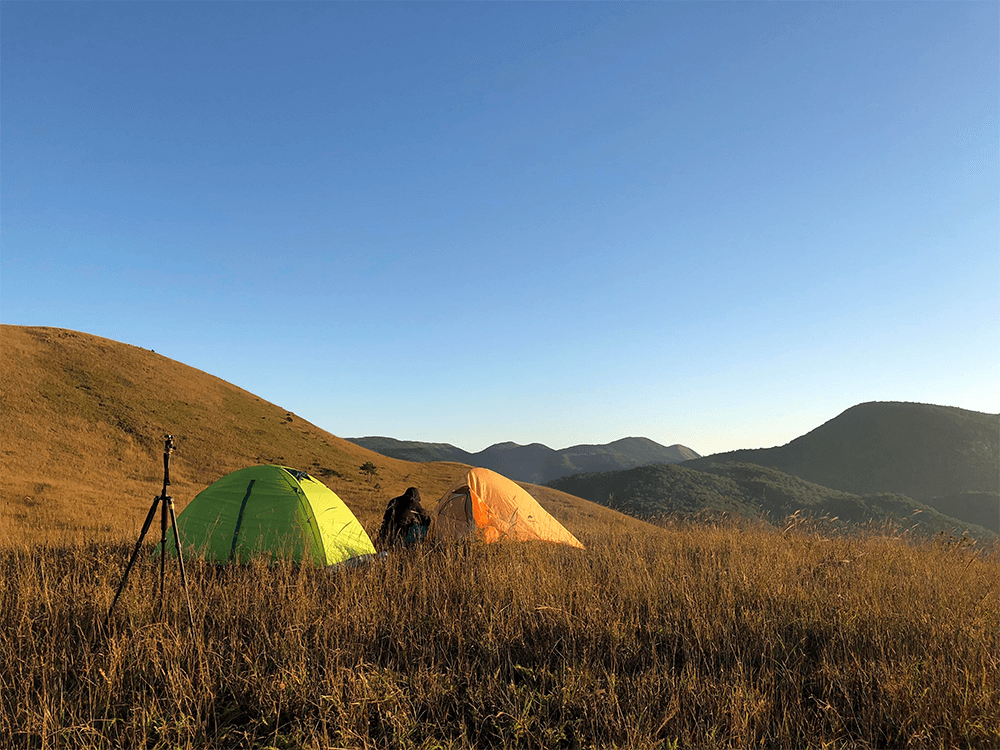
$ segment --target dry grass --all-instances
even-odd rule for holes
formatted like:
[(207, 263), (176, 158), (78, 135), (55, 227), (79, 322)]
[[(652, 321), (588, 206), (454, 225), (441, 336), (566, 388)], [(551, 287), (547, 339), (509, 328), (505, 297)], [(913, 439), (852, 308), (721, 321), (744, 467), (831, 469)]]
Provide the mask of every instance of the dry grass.
[(542, 544), (475, 545), (400, 553), (378, 565), (335, 575), (288, 566), (214, 570), (189, 560), (196, 625), (191, 637), (175, 570), (170, 570), (165, 614), (157, 618), (153, 593), (158, 573), (151, 562), (137, 568), (107, 634), (100, 628), (129, 551), (127, 544), (6, 549), (0, 562), (0, 745), (26, 747), (775, 747), (996, 747), (1000, 740), (1000, 561), (994, 552), (879, 537), (825, 540), (804, 531), (677, 526), (643, 536), (603, 534), (596, 525), (583, 533), (587, 551)]

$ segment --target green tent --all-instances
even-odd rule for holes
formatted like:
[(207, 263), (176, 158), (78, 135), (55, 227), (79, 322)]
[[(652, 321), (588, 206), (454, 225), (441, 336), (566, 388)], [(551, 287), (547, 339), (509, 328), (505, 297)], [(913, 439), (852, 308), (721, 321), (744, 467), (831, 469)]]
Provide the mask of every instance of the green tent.
[(376, 553), (371, 539), (348, 507), (334, 492), (305, 472), (274, 465), (261, 465), (238, 470), (219, 479), (197, 495), (177, 518), (177, 529), (186, 554), (195, 554), (219, 562), (244, 562), (255, 556), (313, 562), (321, 566), (334, 565), (353, 558)]

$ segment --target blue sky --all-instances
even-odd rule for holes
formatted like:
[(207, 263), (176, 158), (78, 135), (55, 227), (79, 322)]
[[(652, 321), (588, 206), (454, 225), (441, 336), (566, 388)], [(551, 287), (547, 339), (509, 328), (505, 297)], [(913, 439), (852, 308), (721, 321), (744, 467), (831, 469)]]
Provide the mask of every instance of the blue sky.
[(640, 435), (703, 453), (784, 444), (861, 401), (918, 401), (1000, 413), (1000, 5), (993, 2), (818, 3), (40, 3), (7, 1), (0, 6), (0, 320), (6, 324), (62, 326), (149, 348), (243, 387), (340, 436), (380, 435), (448, 443), (476, 451), (502, 439), (561, 447)]

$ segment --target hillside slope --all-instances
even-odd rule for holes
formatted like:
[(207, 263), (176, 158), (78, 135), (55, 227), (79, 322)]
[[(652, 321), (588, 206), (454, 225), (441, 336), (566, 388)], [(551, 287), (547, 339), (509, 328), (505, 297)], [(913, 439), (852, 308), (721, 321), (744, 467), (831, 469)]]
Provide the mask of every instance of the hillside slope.
[(647, 438), (635, 437), (624, 438), (604, 445), (577, 445), (557, 450), (538, 443), (523, 445), (512, 442), (498, 443), (476, 453), (470, 453), (449, 444), (397, 440), (386, 437), (360, 437), (347, 440), (384, 455), (411, 461), (427, 461), (450, 460), (488, 468), (520, 481), (543, 483), (563, 476), (586, 472), (621, 470), (645, 465), (678, 463), (699, 457), (697, 453), (682, 445), (663, 446)]
[(993, 518), (992, 528), (1000, 529), (1000, 416), (956, 408), (923, 404), (889, 402), (860, 404), (784, 446), (718, 454), (685, 462), (684, 466), (697, 469), (715, 463), (742, 462), (768, 466), (826, 487), (862, 495), (882, 492), (899, 493), (936, 508), (940, 512), (977, 523)]
[(344, 438), (349, 441), (381, 455), (413, 462), (451, 461), (475, 466), (475, 455), (449, 444), (397, 440), (393, 438), (378, 436), (370, 436), (358, 438)]
[[(287, 411), (225, 381), (145, 349), (69, 330), (0, 325), (0, 541), (115, 537), (136, 532), (162, 483), (163, 434), (175, 434), (177, 448), (171, 460), (171, 492), (179, 511), (203, 488), (228, 472), (257, 463), (279, 463), (307, 471), (336, 491), (370, 531), (376, 530), (387, 500), (411, 485), (418, 487), (430, 506), (468, 467), (453, 462), (412, 463), (381, 456), (333, 435)], [(528, 487), (574, 534), (586, 536), (591, 526), (640, 528), (634, 520), (551, 489)], [(379, 474), (371, 483), (359, 474), (359, 466), (369, 460), (378, 466)]]
[(925, 535), (941, 533), (958, 536), (965, 532), (982, 541), (997, 541), (997, 534), (991, 530), (944, 515), (903, 495), (886, 493), (857, 495), (817, 485), (774, 469), (750, 464), (730, 462), (703, 465), (701, 471), (680, 465), (656, 465), (623, 471), (575, 475), (554, 480), (550, 486), (615, 508), (636, 516), (688, 516), (699, 514), (740, 516), (778, 521), (797, 513), (817, 518), (826, 517), (832, 527), (845, 529), (890, 523), (899, 529), (909, 529)]

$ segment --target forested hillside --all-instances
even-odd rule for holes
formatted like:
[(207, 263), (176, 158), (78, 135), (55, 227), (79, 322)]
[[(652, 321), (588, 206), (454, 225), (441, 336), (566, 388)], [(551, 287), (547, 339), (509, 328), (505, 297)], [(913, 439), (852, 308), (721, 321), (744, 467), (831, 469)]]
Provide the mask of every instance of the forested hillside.
[(703, 515), (718, 517), (724, 514), (749, 518), (763, 518), (776, 523), (796, 513), (815, 518), (825, 518), (828, 526), (845, 530), (889, 524), (898, 530), (909, 529), (924, 536), (940, 533), (958, 535), (965, 533), (987, 542), (997, 540), (996, 532), (946, 515), (900, 494), (884, 493), (858, 495), (824, 487), (767, 467), (743, 463), (710, 464), (698, 470), (680, 465), (657, 465), (624, 471), (574, 475), (549, 482), (549, 486), (642, 517)]

